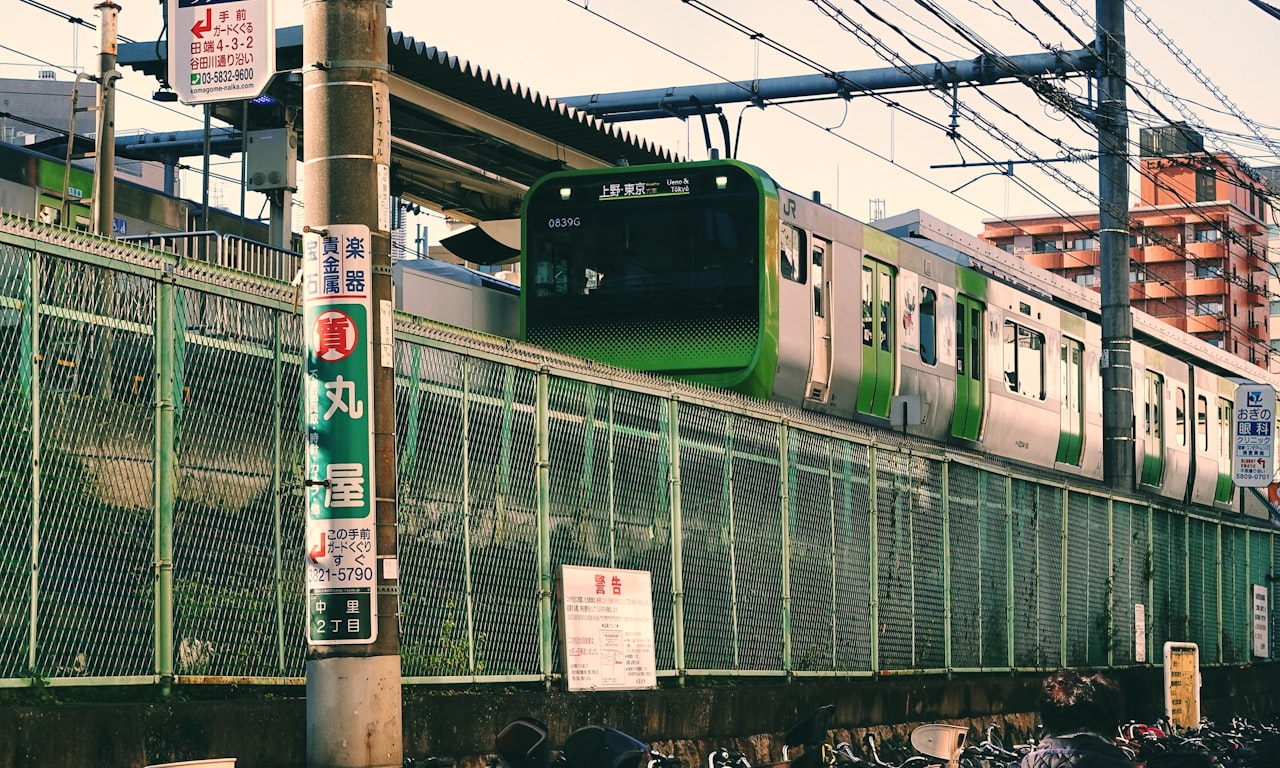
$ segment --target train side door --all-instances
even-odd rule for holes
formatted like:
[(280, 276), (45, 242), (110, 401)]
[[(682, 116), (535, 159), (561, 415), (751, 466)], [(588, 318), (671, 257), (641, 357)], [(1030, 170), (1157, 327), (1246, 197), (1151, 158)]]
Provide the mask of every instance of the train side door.
[(1084, 346), (1082, 341), (1063, 336), (1060, 348), (1060, 372), (1061, 376), (1060, 399), (1060, 432), (1056, 462), (1078, 467), (1082, 457), (1084, 421), (1083, 401), (1084, 387), (1083, 362)]
[(813, 303), (812, 332), (812, 350), (808, 385), (806, 389), (806, 399), (817, 402), (828, 402), (832, 360), (831, 349), (830, 275), (826, 263), (830, 242), (814, 237), (811, 253), (811, 271)]
[(862, 373), (857, 408), (859, 413), (888, 418), (890, 405), (896, 386), (896, 326), (894, 319), (896, 300), (894, 295), (895, 271), (891, 265), (864, 256), (861, 276), (862, 304)]
[(984, 352), (985, 307), (981, 302), (962, 294), (956, 295), (956, 398), (952, 424), (952, 437), (973, 441), (979, 440), (983, 420), (985, 399)]

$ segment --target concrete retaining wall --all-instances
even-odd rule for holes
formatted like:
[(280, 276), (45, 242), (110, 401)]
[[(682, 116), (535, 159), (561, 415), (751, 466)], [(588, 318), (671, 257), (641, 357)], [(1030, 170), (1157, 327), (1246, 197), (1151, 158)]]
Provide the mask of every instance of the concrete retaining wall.
[[(788, 726), (821, 705), (834, 704), (836, 736), (856, 743), (868, 728), (903, 743), (916, 723), (945, 721), (970, 725), (977, 731), (995, 719), (1017, 737), (1027, 737), (1036, 726), (1035, 698), (1041, 674), (940, 677), (893, 677), (819, 682), (704, 684), (692, 679), (683, 687), (640, 692), (572, 693), (487, 688), (465, 691), (418, 687), (404, 690), (405, 755), (419, 757), (431, 754), (456, 758), (464, 768), (479, 768), (492, 751), (494, 734), (515, 717), (532, 714), (548, 724), (554, 748), (576, 727), (593, 723), (610, 724), (683, 759), (687, 768), (699, 768), (710, 749), (723, 745), (746, 752), (756, 763), (781, 759), (779, 739)], [(261, 698), (263, 691), (248, 691), (244, 699), (208, 701), (0, 704), (0, 768), (63, 768), (67, 766), (141, 767), (152, 763), (229, 756), (238, 758), (238, 768), (304, 768), (306, 707), (300, 690), (289, 689), (277, 698)], [(1280, 665), (1268, 664), (1242, 669), (1205, 670), (1202, 713), (1213, 720), (1242, 715), (1271, 718), (1280, 712)], [(1133, 719), (1149, 721), (1163, 713), (1162, 669), (1152, 668), (1116, 672)], [(210, 693), (206, 688), (179, 692), (191, 696)], [(135, 699), (151, 693), (135, 690)]]

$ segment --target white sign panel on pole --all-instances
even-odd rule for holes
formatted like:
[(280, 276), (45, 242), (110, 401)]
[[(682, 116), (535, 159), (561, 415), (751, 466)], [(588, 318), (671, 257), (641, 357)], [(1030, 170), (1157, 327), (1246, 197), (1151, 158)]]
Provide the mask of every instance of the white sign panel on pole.
[(1256, 585), (1252, 586), (1253, 596), (1253, 619), (1252, 623), (1253, 633), (1253, 656), (1261, 658), (1270, 658), (1269, 641), (1269, 599), (1267, 586)]
[(183, 104), (190, 104), (251, 99), (259, 96), (275, 73), (275, 46), (273, 0), (168, 0), (168, 81)]
[(1137, 663), (1145, 663), (1147, 660), (1147, 642), (1145, 605), (1142, 603), (1134, 603), (1134, 610), (1135, 625), (1134, 640), (1134, 661)]
[(562, 565), (560, 574), (562, 666), (568, 690), (632, 690), (656, 687), (656, 665), (650, 573), (642, 571)]
[(1266, 487), (1272, 483), (1274, 472), (1274, 429), (1276, 398), (1274, 389), (1270, 385), (1252, 384), (1241, 384), (1237, 389), (1234, 407), (1233, 482), (1240, 487)]

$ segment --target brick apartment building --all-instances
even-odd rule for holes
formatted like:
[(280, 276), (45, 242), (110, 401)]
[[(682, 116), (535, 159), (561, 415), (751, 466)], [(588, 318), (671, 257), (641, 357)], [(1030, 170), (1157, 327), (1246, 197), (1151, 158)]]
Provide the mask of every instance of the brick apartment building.
[[(1184, 125), (1140, 130), (1141, 179), (1138, 204), (1129, 211), (1131, 224), (1129, 281), (1132, 306), (1263, 368), (1269, 368), (1273, 356), (1269, 320), (1268, 282), (1269, 272), (1267, 223), (1271, 217), (1264, 178), (1231, 154), (1205, 152), (1201, 136)], [(1030, 262), (1089, 287), (1099, 290), (1098, 212), (1066, 215), (1027, 215), (984, 221), (983, 239)]]

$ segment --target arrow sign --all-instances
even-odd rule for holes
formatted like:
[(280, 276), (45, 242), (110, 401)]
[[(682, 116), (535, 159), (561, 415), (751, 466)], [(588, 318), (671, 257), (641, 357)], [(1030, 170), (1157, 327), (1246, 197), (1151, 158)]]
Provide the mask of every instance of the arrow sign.
[(252, 99), (260, 95), (275, 74), (275, 38), (273, 0), (162, 0), (167, 6), (167, 26), (169, 30), (168, 82), (185, 105)]
[(191, 30), (195, 38), (199, 39), (203, 39), (203, 33), (212, 30), (212, 9), (207, 7), (204, 20), (197, 19), (196, 23)]

